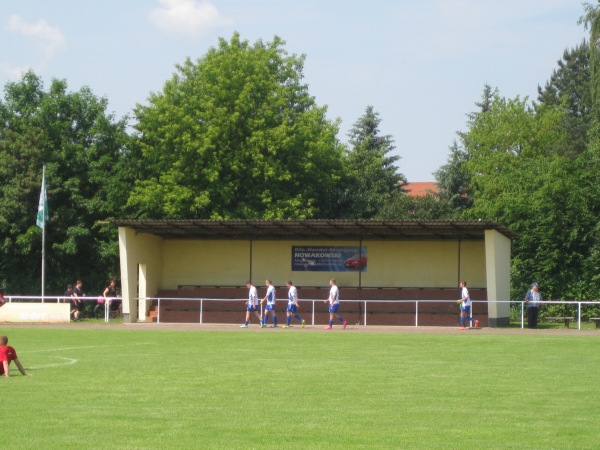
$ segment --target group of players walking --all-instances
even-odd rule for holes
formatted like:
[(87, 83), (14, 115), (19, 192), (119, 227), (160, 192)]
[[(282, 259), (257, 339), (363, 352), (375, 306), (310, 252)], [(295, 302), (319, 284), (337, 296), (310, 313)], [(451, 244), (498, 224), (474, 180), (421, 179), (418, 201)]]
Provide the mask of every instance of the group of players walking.
[[(263, 316), (259, 312), (259, 305), (257, 289), (250, 280), (246, 282), (246, 286), (249, 290), (249, 296), (246, 305), (246, 315), (244, 324), (240, 327), (248, 328), (250, 321), (251, 314), (254, 313), (258, 319), (260, 327), (263, 328), (267, 326), (269, 315), (272, 315), (273, 327), (278, 327), (277, 316), (275, 307), (276, 303), (276, 292), (271, 280), (267, 278), (266, 283), (267, 290), (265, 296), (260, 302), (260, 306), (265, 305)], [(341, 324), (345, 330), (347, 323), (338, 313), (339, 305), (339, 290), (334, 279), (329, 281), (330, 289), (329, 297), (324, 301), (329, 304), (329, 324), (324, 328), (327, 330), (332, 330), (335, 317)], [(299, 321), (303, 328), (306, 324), (305, 320), (297, 313), (299, 308), (297, 288), (293, 284), (291, 280), (287, 281), (288, 293), (288, 303), (286, 313), (286, 323), (282, 328), (290, 328), (292, 316)], [(475, 319), (470, 315), (471, 301), (466, 281), (460, 282), (461, 297), (458, 301), (460, 309), (461, 330), (466, 330), (466, 320), (471, 321), (476, 329), (479, 325), (479, 321)]]
[[(266, 283), (267, 290), (265, 296), (260, 302), (260, 306), (265, 305), (263, 316), (259, 312), (259, 305), (257, 289), (250, 281), (246, 282), (246, 286), (249, 290), (249, 296), (246, 305), (246, 315), (244, 324), (240, 326), (246, 329), (249, 325), (252, 312), (258, 317), (260, 328), (266, 328), (270, 314), (272, 317), (273, 327), (278, 327), (276, 308), (276, 292), (271, 280), (267, 278)], [(282, 328), (290, 328), (292, 317), (299, 321), (303, 328), (307, 322), (298, 314), (299, 307), (297, 289), (293, 284), (291, 280), (286, 283), (288, 290), (288, 303), (286, 311), (286, 323)], [(335, 317), (341, 324), (345, 330), (347, 323), (338, 313), (339, 305), (339, 290), (334, 279), (330, 279), (330, 289), (329, 297), (324, 302), (329, 304), (329, 313), (330, 317), (328, 326), (324, 328), (331, 331)]]

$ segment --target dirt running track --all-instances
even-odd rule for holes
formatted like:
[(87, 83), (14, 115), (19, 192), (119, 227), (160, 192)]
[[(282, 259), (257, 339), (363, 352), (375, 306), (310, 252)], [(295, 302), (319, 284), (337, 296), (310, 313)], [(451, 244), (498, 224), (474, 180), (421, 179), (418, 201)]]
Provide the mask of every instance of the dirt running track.
[(246, 333), (252, 332), (273, 333), (288, 333), (292, 332), (313, 333), (386, 333), (409, 334), (419, 333), (424, 334), (486, 334), (490, 335), (509, 334), (540, 335), (595, 335), (600, 337), (600, 330), (579, 330), (575, 328), (567, 329), (537, 329), (533, 330), (516, 328), (485, 328), (461, 330), (453, 327), (425, 327), (389, 326), (371, 326), (349, 325), (345, 330), (339, 325), (334, 325), (333, 330), (324, 330), (324, 325), (308, 325), (303, 328), (297, 324), (285, 330), (282, 326), (275, 328), (271, 326), (262, 329), (256, 324), (252, 324), (247, 328), (241, 328), (236, 324), (215, 324), (147, 323), (101, 324), (94, 324), (85, 323), (55, 324), (28, 324), (0, 323), (0, 334), (4, 334), (2, 329), (19, 328), (52, 328), (103, 329), (152, 330), (187, 330), (210, 331), (226, 331)]

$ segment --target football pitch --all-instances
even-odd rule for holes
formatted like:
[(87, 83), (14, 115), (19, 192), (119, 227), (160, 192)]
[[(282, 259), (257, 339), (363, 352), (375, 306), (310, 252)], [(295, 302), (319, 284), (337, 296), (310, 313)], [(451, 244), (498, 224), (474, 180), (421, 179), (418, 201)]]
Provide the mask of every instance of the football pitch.
[(359, 333), (337, 330), (329, 333), (319, 329), (245, 330), (232, 326), (232, 331), (136, 329), (126, 326), (63, 328), (1, 328), (31, 376), (22, 377), (13, 365), (10, 379), (1, 378), (2, 422), (6, 437), (3, 449), (56, 449), (285, 448), (494, 448), (598, 448), (600, 416), (599, 398), (600, 335), (559, 334), (425, 333)]

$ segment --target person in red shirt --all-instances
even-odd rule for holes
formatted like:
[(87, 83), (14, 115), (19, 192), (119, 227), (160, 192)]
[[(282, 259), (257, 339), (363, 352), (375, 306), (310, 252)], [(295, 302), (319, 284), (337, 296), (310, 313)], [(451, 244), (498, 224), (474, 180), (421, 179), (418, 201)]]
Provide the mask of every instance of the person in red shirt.
[(2, 294), (1, 292), (0, 295), (0, 307), (4, 305), (6, 302), (6, 300)]
[(19, 370), (23, 376), (26, 376), (26, 373), (22, 365), (19, 360), (16, 352), (14, 348), (8, 345), (8, 340), (7, 336), (0, 336), (0, 375), (4, 375), (6, 377), (10, 377), (9, 369), (10, 363), (14, 361)]

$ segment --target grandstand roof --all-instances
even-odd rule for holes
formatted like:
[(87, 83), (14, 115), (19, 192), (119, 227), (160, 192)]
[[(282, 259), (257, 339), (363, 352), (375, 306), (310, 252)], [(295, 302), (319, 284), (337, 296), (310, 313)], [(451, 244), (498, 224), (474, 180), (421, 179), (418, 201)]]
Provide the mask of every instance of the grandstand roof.
[(516, 234), (497, 222), (485, 221), (406, 221), (402, 220), (390, 221), (364, 220), (302, 220), (298, 221), (288, 220), (180, 220), (110, 220), (111, 225), (130, 228), (139, 233), (148, 233), (168, 239), (234, 239), (267, 240), (302, 239), (330, 240), (482, 240), (486, 230), (495, 230), (510, 239), (516, 238)]

